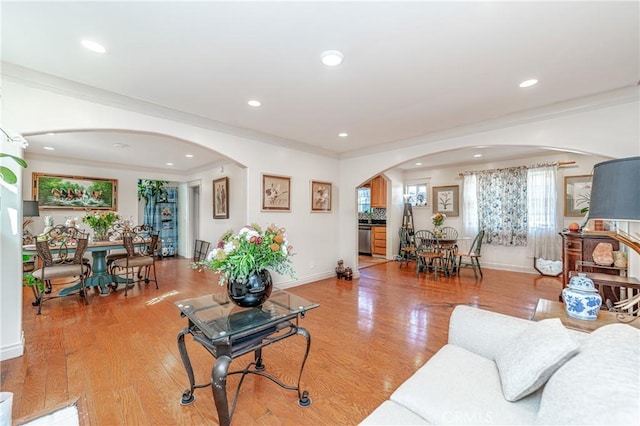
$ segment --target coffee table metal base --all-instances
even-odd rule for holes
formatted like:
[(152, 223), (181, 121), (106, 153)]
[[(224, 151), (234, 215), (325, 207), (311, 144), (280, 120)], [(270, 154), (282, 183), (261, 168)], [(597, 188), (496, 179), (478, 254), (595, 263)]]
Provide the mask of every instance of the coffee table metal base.
[[(253, 374), (267, 378), (284, 389), (298, 391), (298, 406), (305, 407), (310, 405), (312, 401), (307, 391), (301, 391), (300, 380), (309, 352), (311, 340), (307, 330), (288, 320), (256, 330), (252, 330), (250, 334), (238, 337), (221, 342), (213, 343), (189, 320), (189, 326), (180, 332), (177, 337), (178, 348), (190, 382), (190, 387), (183, 392), (180, 402), (183, 406), (195, 402), (195, 389), (211, 386), (220, 425), (229, 425), (233, 416), (241, 386), (247, 374)], [(271, 375), (264, 372), (265, 368), (262, 358), (262, 348), (266, 346), (294, 335), (302, 335), (306, 341), (306, 348), (300, 369), (296, 386), (288, 385)], [(202, 384), (196, 384), (193, 370), (186, 347), (184, 336), (191, 333), (195, 341), (199, 343), (216, 359), (211, 372), (211, 382)], [(254, 351), (254, 361), (248, 364), (244, 369), (228, 372), (232, 359)], [(233, 399), (231, 408), (229, 408), (226, 385), (227, 376), (241, 374), (242, 376), (237, 386)]]

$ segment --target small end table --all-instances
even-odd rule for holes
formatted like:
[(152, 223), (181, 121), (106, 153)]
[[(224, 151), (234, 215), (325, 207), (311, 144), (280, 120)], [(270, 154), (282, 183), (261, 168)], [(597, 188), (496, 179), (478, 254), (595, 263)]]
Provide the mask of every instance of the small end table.
[[(270, 297), (262, 306), (254, 308), (241, 308), (230, 302), (226, 293), (217, 293), (175, 302), (183, 317), (188, 317), (188, 326), (179, 333), (177, 339), (178, 348), (190, 382), (190, 388), (184, 391), (181, 400), (181, 405), (188, 405), (195, 401), (194, 389), (211, 386), (220, 425), (229, 425), (234, 412), (240, 388), (246, 375), (253, 374), (267, 378), (285, 389), (298, 391), (298, 405), (302, 407), (310, 406), (311, 402), (308, 392), (300, 390), (300, 380), (310, 349), (310, 333), (305, 329), (298, 326), (298, 320), (305, 317), (306, 312), (320, 305), (281, 290), (275, 288)], [(265, 367), (262, 360), (262, 348), (294, 335), (302, 335), (306, 340), (306, 349), (301, 365), (296, 386), (288, 385), (263, 371)], [(192, 335), (195, 341), (200, 344), (216, 359), (211, 372), (211, 382), (203, 384), (196, 384), (193, 371), (184, 340), (186, 334)], [(233, 374), (242, 374), (234, 396), (231, 409), (229, 409), (226, 388), (226, 377)], [(233, 359), (254, 351), (254, 361), (241, 370), (229, 372), (229, 367)]]
[(618, 320), (618, 315), (626, 315), (619, 313), (611, 312), (604, 310), (599, 311), (597, 319), (593, 321), (574, 318), (567, 315), (565, 307), (563, 303), (544, 299), (539, 299), (532, 317), (530, 318), (534, 321), (538, 321), (551, 318), (559, 318), (564, 326), (568, 328), (584, 332), (591, 332), (605, 325), (618, 323), (623, 324), (627, 324), (640, 329), (640, 321), (626, 322)]

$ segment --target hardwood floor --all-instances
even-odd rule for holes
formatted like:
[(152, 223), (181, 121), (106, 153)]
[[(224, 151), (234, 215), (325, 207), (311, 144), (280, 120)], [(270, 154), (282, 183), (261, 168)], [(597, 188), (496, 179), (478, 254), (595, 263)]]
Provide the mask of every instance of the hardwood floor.
[[(293, 293), (319, 303), (320, 307), (308, 313), (300, 324), (309, 330), (312, 338), (311, 351), (302, 379), (302, 388), (309, 391), (313, 404), (306, 408), (299, 408), (295, 391), (284, 390), (264, 378), (248, 375), (242, 387), (232, 424), (295, 425), (356, 425), (446, 343), (449, 314), (455, 304), (467, 304), (523, 318), (531, 317), (538, 298), (556, 299), (561, 289), (561, 279), (486, 269), (483, 281), (474, 281), (472, 272), (463, 270), (462, 277), (439, 278), (436, 282), (431, 274), (416, 279), (414, 265), (400, 269), (396, 261), (360, 269), (361, 278), (351, 281), (328, 279), (288, 289)], [(179, 300), (221, 290), (212, 272), (198, 272), (189, 268), (189, 259), (166, 259), (157, 263), (160, 290), (151, 285), (133, 288), (126, 299), (122, 290), (104, 297), (91, 293), (88, 307), (79, 298), (69, 297), (46, 302), (39, 317), (31, 305), (32, 293), (25, 288), (24, 307), (25, 356), (1, 363), (1, 390), (14, 392), (13, 419), (20, 418), (82, 397), (92, 425), (139, 425), (218, 424), (210, 388), (196, 390), (196, 400), (191, 406), (181, 406), (179, 402), (188, 380), (176, 346), (176, 334), (187, 325), (173, 303)], [(262, 350), (267, 371), (294, 382), (305, 340), (296, 336)], [(187, 342), (198, 384), (209, 380), (213, 358), (188, 336)], [(232, 362), (231, 368), (243, 367), (251, 358), (247, 355)], [(237, 375), (228, 378), (228, 390), (235, 390)]]

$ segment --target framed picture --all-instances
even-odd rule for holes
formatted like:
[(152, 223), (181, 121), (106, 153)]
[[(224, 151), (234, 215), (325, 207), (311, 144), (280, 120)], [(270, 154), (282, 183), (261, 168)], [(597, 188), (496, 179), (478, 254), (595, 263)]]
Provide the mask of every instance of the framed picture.
[(262, 174), (262, 211), (291, 211), (291, 191), (290, 187), (291, 179), (290, 177), (272, 175)]
[(213, 180), (213, 219), (229, 219), (229, 200), (228, 196), (229, 192), (228, 179), (227, 177), (223, 177), (215, 180)]
[(589, 207), (592, 181), (592, 175), (579, 175), (575, 176), (564, 176), (564, 186), (565, 200), (564, 204), (566, 217), (581, 217), (585, 215), (581, 210)]
[(311, 181), (311, 212), (331, 212), (332, 208), (332, 183), (327, 182)]
[(63, 175), (52, 175), (41, 173), (33, 173), (33, 197), (38, 201), (40, 209), (91, 210), (117, 210), (117, 179), (109, 179)]
[(433, 213), (442, 213), (449, 217), (459, 217), (459, 185), (452, 185), (450, 186), (438, 186), (432, 188)]

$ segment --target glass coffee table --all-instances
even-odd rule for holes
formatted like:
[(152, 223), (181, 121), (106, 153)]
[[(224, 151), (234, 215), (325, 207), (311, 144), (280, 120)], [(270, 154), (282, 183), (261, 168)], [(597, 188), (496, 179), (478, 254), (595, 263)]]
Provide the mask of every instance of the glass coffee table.
[[(241, 308), (230, 302), (226, 293), (216, 293), (175, 302), (182, 316), (188, 318), (188, 326), (179, 333), (177, 338), (178, 348), (190, 382), (190, 388), (184, 391), (181, 400), (182, 405), (189, 405), (195, 400), (194, 389), (211, 386), (220, 425), (229, 425), (234, 412), (241, 385), (247, 374), (254, 374), (267, 378), (285, 389), (298, 391), (298, 404), (302, 407), (310, 406), (311, 402), (308, 392), (300, 390), (300, 379), (308, 356), (311, 341), (309, 332), (298, 325), (299, 318), (304, 318), (307, 311), (318, 307), (319, 305), (285, 291), (274, 289), (270, 297), (262, 306), (254, 308)], [(296, 386), (288, 385), (276, 378), (264, 372), (265, 368), (262, 359), (262, 348), (295, 335), (302, 335), (306, 340), (306, 349), (302, 361)], [(185, 343), (186, 334), (192, 335), (194, 340), (203, 346), (215, 359), (211, 374), (211, 383), (195, 384), (194, 374)], [(242, 374), (230, 409), (229, 407), (226, 386), (226, 377), (233, 374)], [(232, 359), (254, 351), (254, 360), (241, 370), (229, 371)]]

